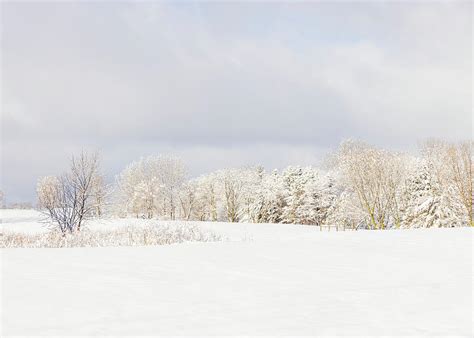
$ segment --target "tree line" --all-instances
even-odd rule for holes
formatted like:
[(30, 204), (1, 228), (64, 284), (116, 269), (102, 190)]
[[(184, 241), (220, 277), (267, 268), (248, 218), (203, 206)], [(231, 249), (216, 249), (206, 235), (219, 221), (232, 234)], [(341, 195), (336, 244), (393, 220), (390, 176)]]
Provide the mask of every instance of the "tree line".
[(268, 172), (261, 166), (222, 169), (196, 178), (188, 179), (186, 166), (180, 158), (173, 156), (147, 156), (131, 163), (116, 177), (114, 184), (107, 185), (101, 172), (98, 155), (84, 153), (72, 158), (69, 171), (61, 176), (48, 176), (40, 179), (37, 188), (39, 205), (63, 232), (79, 231), (84, 220), (93, 217), (110, 216), (189, 220), (264, 223), (285, 223), (315, 225), (336, 225), (356, 229), (377, 229), (400, 228), (474, 226), (473, 217), (473, 141), (456, 143), (434, 140), (423, 142), (417, 155), (381, 149), (360, 141), (346, 140), (328, 158), (323, 168), (290, 166), (280, 171), (275, 170)]

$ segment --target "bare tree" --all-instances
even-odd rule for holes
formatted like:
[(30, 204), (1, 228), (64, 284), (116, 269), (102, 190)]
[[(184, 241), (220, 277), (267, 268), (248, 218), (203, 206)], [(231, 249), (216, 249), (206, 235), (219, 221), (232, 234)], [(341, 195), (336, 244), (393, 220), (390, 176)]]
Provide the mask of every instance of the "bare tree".
[(186, 220), (190, 220), (193, 214), (196, 203), (196, 185), (194, 180), (183, 185), (178, 196), (179, 198), (181, 209), (181, 217)]
[(456, 144), (438, 140), (429, 140), (422, 145), (422, 152), (442, 189), (450, 190), (455, 200), (462, 205), (468, 225), (474, 226), (474, 215), (473, 211), (474, 197), (474, 180), (473, 141), (467, 141)]
[(374, 148), (362, 142), (346, 141), (341, 144), (337, 156), (337, 161), (339, 168), (346, 183), (356, 195), (361, 208), (366, 212), (372, 229), (385, 229), (393, 211), (396, 206), (396, 190), (400, 183), (402, 167), (400, 157), (396, 154)]
[(450, 145), (447, 149), (447, 156), (449, 169), (451, 173), (451, 177), (452, 183), (457, 194), (467, 213), (468, 221), (470, 226), (474, 226), (473, 212), (474, 192), (473, 186), (474, 184), (473, 148), (473, 141), (469, 142), (464, 142), (457, 145)]
[(179, 198), (179, 192), (182, 185), (184, 184), (187, 170), (183, 162), (180, 158), (173, 156), (160, 156), (155, 159), (158, 171), (158, 177), (162, 191), (164, 215), (169, 214), (170, 219), (175, 220), (176, 218), (176, 211)]
[(239, 222), (239, 210), (241, 206), (242, 200), (242, 193), (244, 185), (240, 169), (226, 169), (218, 171), (217, 175), (221, 183), (221, 188), (223, 192), (226, 217), (228, 222)]
[(203, 221), (203, 220), (218, 221), (218, 177), (215, 173), (211, 173), (200, 177), (194, 180), (196, 187), (196, 196), (195, 200), (194, 207), (196, 213), (197, 219)]
[(92, 192), (94, 208), (94, 216), (99, 217), (99, 218), (103, 216), (104, 212), (105, 205), (108, 194), (108, 187), (106, 186), (104, 176), (98, 173), (94, 178), (92, 184)]
[(94, 182), (97, 178), (99, 170), (99, 163), (97, 153), (89, 155), (83, 151), (79, 156), (72, 156), (69, 171), (59, 177), (50, 176), (40, 179), (37, 189), (39, 205), (51, 220), (58, 225), (61, 233), (80, 231), (82, 225), (85, 220), (93, 215), (95, 204), (93, 200), (94, 194), (93, 190)]

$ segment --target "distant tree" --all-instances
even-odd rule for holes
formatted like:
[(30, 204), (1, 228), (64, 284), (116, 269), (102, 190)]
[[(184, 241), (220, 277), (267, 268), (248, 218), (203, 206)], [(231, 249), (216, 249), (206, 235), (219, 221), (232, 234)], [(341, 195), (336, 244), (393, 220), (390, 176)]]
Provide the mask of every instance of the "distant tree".
[(317, 173), (311, 167), (304, 168), (297, 166), (296, 167), (290, 166), (283, 171), (282, 175), (282, 179), (284, 183), (284, 193), (285, 205), (283, 209), (282, 220), (283, 223), (296, 223), (310, 224), (312, 223), (310, 211), (313, 198), (310, 186), (313, 185), (316, 179)]
[(179, 158), (171, 156), (150, 156), (134, 162), (127, 166), (117, 178), (117, 185), (118, 203), (128, 213), (149, 218), (160, 215), (175, 219), (179, 202), (179, 193), (182, 185), (185, 183), (186, 171), (184, 164)]
[(104, 176), (99, 173), (94, 177), (92, 184), (92, 195), (94, 208), (93, 215), (99, 218), (103, 216), (106, 203), (109, 193), (109, 189), (105, 182)]
[(5, 198), (4, 194), (2, 190), (0, 190), (0, 208), (3, 208), (1, 209), (5, 208)]
[(264, 189), (263, 194), (263, 203), (261, 213), (261, 221), (268, 223), (279, 223), (283, 221), (283, 214), (286, 203), (285, 198), (285, 188), (282, 176), (278, 174), (279, 173), (275, 170), (263, 180), (263, 184)]
[(9, 205), (8, 204), (8, 208), (13, 209), (24, 209), (22, 210), (28, 209), (32, 209), (33, 207), (32, 203), (30, 202), (16, 202)]
[(349, 189), (342, 191), (335, 199), (327, 218), (326, 223), (336, 225), (355, 230), (366, 227), (369, 222), (366, 212), (360, 207), (358, 198), (354, 192)]
[(435, 180), (444, 194), (450, 193), (449, 197), (453, 204), (458, 204), (462, 205), (459, 216), (464, 219), (464, 224), (474, 226), (473, 221), (474, 184), (473, 141), (457, 143), (451, 143), (440, 140), (432, 139), (423, 143), (422, 148), (422, 155), (428, 166)]
[(159, 195), (159, 184), (157, 178), (157, 174), (152, 166), (145, 159), (141, 159), (130, 164), (121, 172), (117, 178), (117, 204), (120, 210), (125, 216), (131, 214), (140, 217), (152, 218), (157, 212), (157, 206)]
[(244, 185), (245, 184), (240, 169), (224, 169), (217, 172), (216, 174), (219, 179), (220, 184), (219, 185), (223, 203), (225, 215), (228, 222), (239, 222), (239, 212), (242, 205)]
[(191, 220), (197, 211), (196, 212), (197, 198), (197, 185), (195, 181), (191, 181), (182, 185), (178, 196), (180, 204), (180, 212), (181, 218), (187, 220)]
[(171, 220), (176, 220), (177, 208), (179, 201), (179, 193), (182, 186), (185, 182), (187, 171), (183, 162), (180, 158), (173, 156), (160, 156), (155, 158), (155, 162), (158, 167), (158, 178), (160, 182), (160, 187), (162, 188), (163, 206), (164, 215), (168, 215)]
[(426, 161), (419, 160), (417, 165), (413, 167), (406, 183), (405, 200), (405, 206), (402, 210), (401, 225), (404, 228), (433, 227), (448, 227), (459, 226), (462, 222), (459, 213), (459, 209), (463, 207), (452, 198), (452, 190), (442, 188)]
[(257, 223), (280, 223), (282, 219), (283, 209), (285, 205), (283, 181), (277, 170), (274, 170), (269, 174), (262, 173), (260, 184), (252, 190), (254, 197), (250, 207), (251, 221)]
[[(473, 224), (473, 142), (455, 144), (439, 141), (427, 141), (421, 151), (421, 157), (380, 149), (362, 142), (349, 140), (343, 142), (328, 162), (327, 174), (313, 167), (290, 166), (281, 172), (275, 171), (266, 173), (263, 167), (235, 168), (219, 170), (191, 180), (186, 180), (186, 170), (180, 159), (172, 156), (150, 156), (132, 163), (118, 176), (115, 190), (121, 216), (132, 215), (149, 218), (162, 216), (171, 219), (239, 222), (312, 224), (317, 225), (334, 224), (352, 228), (386, 229), (392, 227), (429, 227)], [(95, 190), (96, 214), (101, 215), (102, 184)], [(424, 166), (418, 165), (421, 160)]]
[(474, 162), (473, 158), (474, 154), (474, 141), (452, 144), (448, 146), (446, 150), (447, 154), (446, 155), (450, 176), (450, 182), (457, 196), (464, 208), (470, 226), (474, 226), (474, 215), (473, 211), (474, 205)]
[(403, 176), (402, 171), (402, 161), (400, 155), (376, 148), (362, 142), (349, 141), (342, 142), (339, 148), (336, 157), (337, 165), (342, 175), (344, 182), (348, 187), (356, 196), (360, 207), (367, 215), (370, 229), (385, 229), (389, 224), (396, 201), (397, 188), (400, 184)]
[(330, 215), (334, 208), (337, 197), (339, 193), (334, 177), (329, 174), (323, 175), (316, 171), (315, 174), (311, 180), (306, 184), (303, 196), (303, 204), (298, 213), (300, 222), (302, 224), (320, 225), (327, 224)]
[(218, 185), (218, 177), (216, 173), (209, 173), (211, 174), (204, 175), (194, 180), (196, 188), (196, 195), (195, 204), (196, 218), (199, 220), (218, 221), (218, 204), (220, 204), (219, 192)]

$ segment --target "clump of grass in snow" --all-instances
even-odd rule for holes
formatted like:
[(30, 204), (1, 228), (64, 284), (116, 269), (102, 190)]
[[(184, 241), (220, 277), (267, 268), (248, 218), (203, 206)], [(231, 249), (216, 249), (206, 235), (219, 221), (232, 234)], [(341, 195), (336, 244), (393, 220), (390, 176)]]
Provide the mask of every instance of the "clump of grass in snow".
[(29, 234), (9, 232), (5, 232), (0, 237), (0, 248), (54, 248), (77, 247), (96, 247), (119, 246), (145, 246), (162, 245), (186, 242), (207, 242), (220, 241), (223, 239), (218, 235), (209, 231), (204, 231), (196, 226), (187, 225), (149, 225), (138, 227), (124, 227), (117, 229), (105, 231), (84, 229), (79, 232), (64, 235), (58, 231), (52, 231), (48, 233), (40, 234)]

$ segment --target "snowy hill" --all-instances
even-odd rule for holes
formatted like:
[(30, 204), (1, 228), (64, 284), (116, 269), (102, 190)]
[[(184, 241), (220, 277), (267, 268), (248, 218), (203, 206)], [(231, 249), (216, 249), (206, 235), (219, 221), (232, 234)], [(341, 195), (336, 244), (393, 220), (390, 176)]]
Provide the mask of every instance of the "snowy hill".
[[(18, 335), (317, 335), (458, 335), (469, 336), (473, 334), (472, 270), (473, 230), (468, 228), (371, 231), (321, 232), (318, 228), (309, 226), (256, 224), (203, 223), (200, 226), (225, 236), (227, 240), (210, 243), (188, 243), (149, 247), (49, 249), (2, 249), (2, 326), (1, 336)], [(33, 211), (2, 211), (2, 231), (46, 231)], [(93, 222), (90, 227), (103, 228), (146, 222), (142, 220), (107, 220)]]

